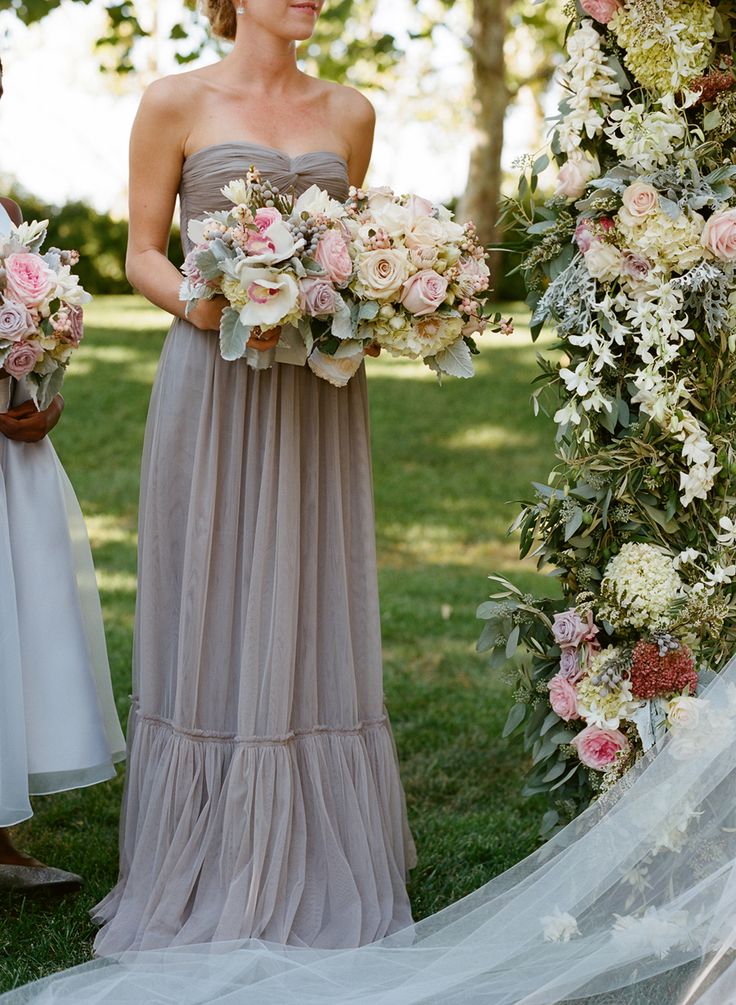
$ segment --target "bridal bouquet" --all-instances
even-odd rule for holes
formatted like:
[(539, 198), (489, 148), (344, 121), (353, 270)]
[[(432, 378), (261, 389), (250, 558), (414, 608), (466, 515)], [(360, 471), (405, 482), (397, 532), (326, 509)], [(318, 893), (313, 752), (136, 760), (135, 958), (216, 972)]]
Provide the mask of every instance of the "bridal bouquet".
[[(524, 652), (512, 672), (517, 686), (507, 729), (522, 729), (533, 763), (527, 791), (553, 793), (547, 824), (554, 827), (614, 781), (668, 731), (697, 718), (702, 683), (736, 650), (736, 491), (736, 410), (733, 389), (736, 372), (736, 88), (732, 51), (736, 14), (731, 4), (704, 0), (581, 0), (567, 43), (561, 82), (565, 92), (549, 155), (527, 159), (519, 196), (507, 205), (507, 219), (521, 235), (534, 338), (549, 321), (558, 335), (562, 361), (543, 360), (535, 401), (555, 418), (559, 464), (547, 484), (539, 484), (516, 522), (523, 556), (534, 553), (541, 568), (554, 569), (563, 590), (560, 601), (523, 596), (509, 583), (479, 611), (486, 624), (480, 647), (491, 652), (495, 667)], [(551, 160), (557, 166), (555, 192), (544, 201), (536, 194)]]
[(42, 253), (41, 249), (46, 238), (48, 221), (24, 223), (13, 228), (9, 236), (0, 238), (0, 364), (11, 377), (26, 379), (36, 405), (41, 409), (46, 408), (61, 387), (70, 356), (79, 345), (83, 335), (83, 305), (92, 299), (82, 288), (72, 270), (79, 257), (77, 252), (52, 248)]
[(221, 355), (229, 361), (247, 357), (248, 340), (278, 326), (295, 326), (306, 348), (308, 365), (318, 376), (342, 387), (356, 372), (370, 347), (383, 347), (395, 355), (421, 359), (439, 374), (472, 377), (471, 353), (477, 351), (472, 337), (492, 323), (507, 332), (511, 327), (489, 308), (490, 274), (471, 223), (463, 227), (453, 222), (448, 210), (413, 196), (399, 198), (387, 189), (363, 191), (353, 189), (346, 205), (338, 202), (314, 185), (298, 198), (284, 195), (252, 167), (244, 180), (234, 180), (221, 190), (233, 207), (190, 222), (187, 231), (195, 246), (185, 259), (180, 296), (188, 305), (223, 294), (228, 301), (220, 327)]

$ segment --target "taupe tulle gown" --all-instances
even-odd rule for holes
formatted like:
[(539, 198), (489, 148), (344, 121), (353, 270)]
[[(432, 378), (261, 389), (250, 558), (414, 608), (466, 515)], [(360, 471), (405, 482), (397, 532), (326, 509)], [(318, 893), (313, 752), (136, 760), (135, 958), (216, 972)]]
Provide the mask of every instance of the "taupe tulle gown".
[[(363, 369), (341, 390), (316, 377), (305, 367), (281, 363), (263, 371), (220, 359), (217, 337), (180, 320), (173, 323), (164, 348), (149, 412), (142, 472), (134, 698), (128, 734), (129, 766), (121, 834), (121, 865), (118, 885), (93, 913), (103, 926), (94, 945), (97, 953), (255, 937), (280, 943), (335, 948), (365, 944), (411, 923), (405, 880), (414, 858), (392, 736), (384, 707), (366, 380)], [(347, 197), (347, 167), (335, 153), (308, 153), (295, 158), (256, 144), (233, 142), (204, 148), (185, 160), (180, 189), (182, 223), (228, 205), (219, 189), (254, 164), (281, 189), (299, 192), (316, 183), (338, 200)]]

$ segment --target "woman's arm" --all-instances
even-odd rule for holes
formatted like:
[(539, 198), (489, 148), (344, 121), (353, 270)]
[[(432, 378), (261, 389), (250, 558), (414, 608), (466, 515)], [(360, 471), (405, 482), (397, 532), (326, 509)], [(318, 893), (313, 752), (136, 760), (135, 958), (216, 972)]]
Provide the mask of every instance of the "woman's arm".
[(339, 112), (340, 120), (349, 126), (348, 138), (350, 153), (348, 159), (348, 167), (350, 184), (358, 188), (362, 186), (371, 160), (375, 132), (376, 114), (371, 102), (359, 92), (351, 88), (341, 88), (342, 107)]
[[(131, 285), (155, 305), (180, 318), (185, 317), (185, 305), (178, 295), (183, 276), (167, 258), (169, 236), (181, 174), (191, 111), (191, 106), (186, 99), (191, 86), (179, 77), (160, 80), (149, 87), (142, 100), (132, 131), (130, 147), (130, 225), (126, 264), (126, 273)], [(186, 318), (204, 331), (218, 328), (223, 304), (218, 301), (200, 301)]]

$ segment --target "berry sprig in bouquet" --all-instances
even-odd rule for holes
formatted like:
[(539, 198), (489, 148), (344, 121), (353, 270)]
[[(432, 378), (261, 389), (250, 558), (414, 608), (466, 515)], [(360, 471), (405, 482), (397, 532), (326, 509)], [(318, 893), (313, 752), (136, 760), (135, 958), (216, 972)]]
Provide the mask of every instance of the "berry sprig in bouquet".
[(40, 409), (46, 408), (60, 389), (70, 357), (81, 341), (83, 334), (83, 306), (92, 298), (82, 288), (72, 270), (79, 260), (78, 252), (52, 248), (42, 253), (41, 249), (46, 238), (48, 221), (25, 223), (12, 228), (8, 236), (0, 238), (0, 365), (13, 379), (25, 378), (34, 401)]

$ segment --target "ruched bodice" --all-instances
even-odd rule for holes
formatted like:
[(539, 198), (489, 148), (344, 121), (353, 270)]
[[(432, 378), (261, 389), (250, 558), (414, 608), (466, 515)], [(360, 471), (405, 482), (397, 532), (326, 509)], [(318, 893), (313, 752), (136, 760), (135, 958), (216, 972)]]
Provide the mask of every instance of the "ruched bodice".
[(221, 194), (221, 188), (234, 179), (244, 177), (248, 169), (253, 165), (285, 194), (293, 191), (298, 195), (314, 184), (325, 190), (335, 199), (343, 201), (347, 198), (349, 185), (346, 160), (338, 154), (326, 151), (309, 152), (292, 156), (283, 151), (248, 141), (232, 141), (205, 147), (191, 154), (184, 162), (180, 187), (182, 227), (182, 239), (185, 252), (190, 251), (191, 243), (186, 234), (186, 226), (189, 220), (198, 218), (209, 212), (229, 208), (228, 200)]

